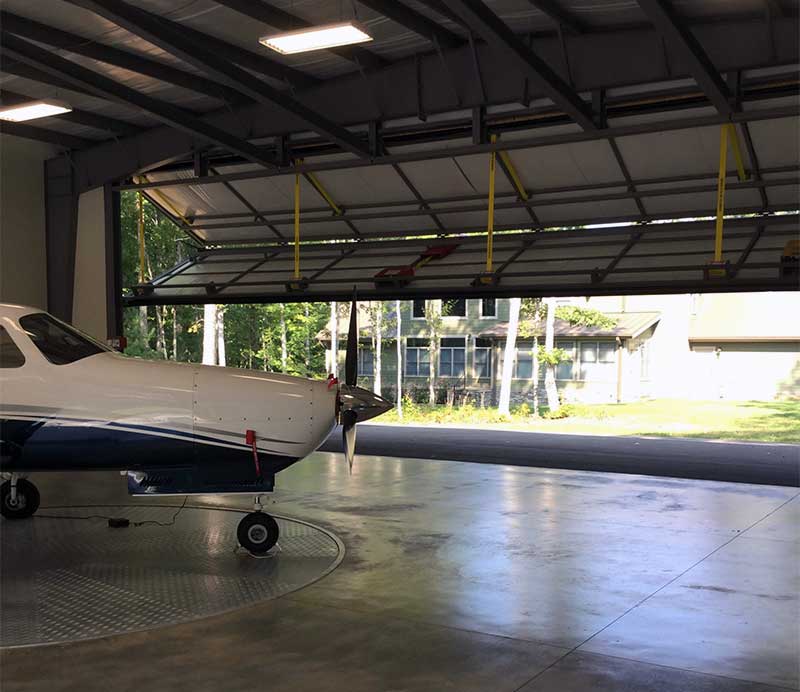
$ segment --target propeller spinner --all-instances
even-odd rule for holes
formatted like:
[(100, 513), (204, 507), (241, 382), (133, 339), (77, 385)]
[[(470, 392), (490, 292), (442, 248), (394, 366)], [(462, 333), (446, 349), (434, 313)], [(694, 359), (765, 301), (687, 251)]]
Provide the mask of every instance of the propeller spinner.
[(342, 427), (344, 452), (351, 474), (354, 460), (356, 439), (356, 423), (367, 420), (379, 415), (392, 408), (391, 402), (376, 394), (356, 385), (358, 373), (358, 338), (357, 303), (355, 298), (352, 302), (347, 344), (345, 367), (345, 383), (339, 385), (338, 405), (340, 422)]

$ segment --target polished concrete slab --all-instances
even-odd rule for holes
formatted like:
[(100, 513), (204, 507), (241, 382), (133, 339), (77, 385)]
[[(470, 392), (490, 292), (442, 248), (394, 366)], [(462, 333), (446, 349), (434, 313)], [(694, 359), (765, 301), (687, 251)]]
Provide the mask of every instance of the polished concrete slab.
[[(798, 689), (800, 558), (797, 490), (793, 488), (439, 461), (358, 456), (352, 478), (340, 455), (319, 453), (281, 474), (272, 511), (312, 521), (336, 533), (347, 547), (343, 564), (322, 580), (282, 598), (197, 622), (88, 642), (2, 652), (0, 682), (3, 690), (108, 689), (345, 690), (471, 690), (540, 692), (544, 690), (757, 690)], [(39, 479), (44, 505), (124, 501), (123, 480), (110, 474), (82, 474), (80, 485), (61, 474), (42, 474)], [(212, 506), (246, 506), (247, 499), (211, 497), (201, 500)]]
[[(256, 604), (295, 591), (326, 575), (339, 564), (345, 552), (342, 544), (333, 534), (306, 522), (277, 517), (281, 537), (275, 549), (258, 559), (242, 549), (234, 549), (238, 524), (245, 513), (208, 507), (139, 505), (65, 507), (39, 511), (34, 521), (0, 521), (0, 647), (67, 642), (171, 625)], [(108, 517), (127, 517), (133, 524), (127, 528), (109, 528)]]

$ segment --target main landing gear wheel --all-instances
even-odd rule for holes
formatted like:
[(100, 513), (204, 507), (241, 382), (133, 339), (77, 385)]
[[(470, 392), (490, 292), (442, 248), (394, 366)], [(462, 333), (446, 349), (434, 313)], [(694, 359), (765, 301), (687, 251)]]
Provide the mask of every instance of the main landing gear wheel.
[(40, 494), (35, 485), (25, 479), (16, 479), (16, 492), (12, 492), (12, 481), (5, 481), (0, 488), (0, 514), (7, 519), (21, 519), (30, 517), (36, 512), (40, 503)]
[(262, 555), (269, 551), (277, 542), (279, 535), (279, 528), (275, 519), (268, 514), (258, 511), (246, 515), (239, 524), (237, 530), (237, 537), (241, 546), (253, 554)]

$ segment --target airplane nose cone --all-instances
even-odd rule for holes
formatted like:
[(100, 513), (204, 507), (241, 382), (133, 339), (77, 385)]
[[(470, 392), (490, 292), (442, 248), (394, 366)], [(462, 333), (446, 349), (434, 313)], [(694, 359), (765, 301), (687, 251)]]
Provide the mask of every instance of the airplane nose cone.
[(341, 411), (353, 411), (357, 417), (357, 422), (362, 422), (368, 420), (384, 413), (393, 407), (392, 402), (368, 390), (359, 387), (342, 384), (339, 388), (339, 393), (340, 407)]

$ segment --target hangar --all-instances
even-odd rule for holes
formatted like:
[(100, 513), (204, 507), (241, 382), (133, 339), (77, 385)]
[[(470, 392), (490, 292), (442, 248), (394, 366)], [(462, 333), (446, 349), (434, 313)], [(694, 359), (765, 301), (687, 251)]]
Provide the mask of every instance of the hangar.
[[(183, 4), (113, 0), (5, 0), (0, 11), (2, 112), (33, 104), (59, 105), (65, 112), (28, 123), (1, 118), (0, 300), (39, 307), (99, 338), (120, 338), (126, 306), (221, 303), (394, 299), (795, 291), (798, 287), (798, 10), (785, 0), (600, 0), (360, 0), (356, 2), (199, 0)], [(2, 526), (13, 568), (44, 539), (47, 547), (28, 573), (3, 571), (8, 603), (48, 604), (36, 623), (19, 610), (4, 619), (2, 684), (8, 689), (54, 686), (59, 674), (86, 688), (105, 678), (119, 683), (242, 689), (270, 679), (275, 689), (554, 690), (559, 689), (797, 689), (797, 489), (531, 468), (419, 462), (410, 448), (404, 459), (368, 457), (351, 478), (328, 452), (290, 471), (279, 510), (286, 525), (285, 563), (299, 566), (280, 595), (238, 573), (240, 562), (216, 567), (182, 543), (174, 558), (147, 552), (157, 534), (129, 542), (130, 556), (97, 561), (91, 534)], [(185, 232), (187, 253), (177, 265), (149, 281), (122, 286), (120, 194), (138, 190)], [(371, 41), (292, 55), (279, 54), (258, 41), (266, 36), (332, 25), (362, 28)], [(210, 497), (183, 517), (182, 535), (225, 554), (226, 511), (243, 505)], [(127, 505), (116, 485), (93, 476), (74, 484), (55, 473), (44, 484), (71, 513), (78, 504)], [(168, 523), (169, 513), (153, 505), (139, 521)], [(56, 641), (58, 648), (8, 648)]]

